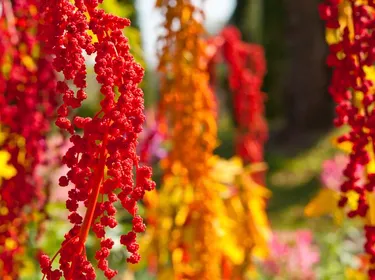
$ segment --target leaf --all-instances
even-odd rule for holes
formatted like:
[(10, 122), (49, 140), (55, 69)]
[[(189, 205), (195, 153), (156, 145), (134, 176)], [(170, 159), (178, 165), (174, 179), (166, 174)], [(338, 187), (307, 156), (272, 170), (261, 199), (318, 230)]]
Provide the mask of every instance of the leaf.
[(175, 218), (175, 224), (178, 226), (182, 226), (185, 222), (188, 216), (189, 212), (189, 207), (186, 205), (182, 205), (178, 210), (178, 211)]
[(8, 164), (8, 160), (9, 161), (11, 156), (10, 155), (7, 151), (0, 151), (0, 182), (2, 178), (7, 179), (9, 179), (15, 176), (16, 174), (16, 170), (13, 165)]
[(164, 268), (163, 270), (162, 268), (160, 272), (158, 272), (158, 279), (161, 280), (167, 280), (174, 279), (174, 270), (171, 268)]
[(20, 270), (20, 275), (21, 279), (23, 279), (29, 276), (34, 275), (35, 277), (36, 270), (35, 272), (35, 267), (33, 262), (29, 257), (25, 258), (25, 256), (22, 261), (22, 266)]
[(353, 142), (347, 141), (343, 141), (345, 142), (338, 143), (337, 138), (333, 138), (332, 141), (332, 145), (341, 150), (344, 152), (349, 153), (351, 153), (353, 144), (351, 143)]
[(353, 210), (357, 209), (358, 205), (359, 194), (357, 192), (350, 190), (348, 193), (347, 191), (348, 205), (349, 206), (351, 210)]
[(235, 236), (228, 234), (223, 238), (222, 238), (220, 244), (223, 251), (223, 254), (227, 256), (234, 265), (239, 265), (243, 262), (245, 255), (244, 256), (244, 251), (241, 247), (236, 244), (236, 241)]
[(21, 56), (21, 61), (23, 65), (28, 69), (26, 70), (32, 71), (30, 72), (36, 71), (37, 67), (33, 59), (28, 55), (25, 54)]
[(213, 160), (215, 161), (214, 168), (213, 166), (212, 172), (215, 179), (215, 180), (224, 184), (233, 184), (235, 177), (243, 171), (243, 167), (242, 160), (238, 157), (233, 157), (229, 160), (222, 159), (216, 156)]
[(354, 268), (346, 268), (345, 271), (345, 279), (350, 280), (364, 280), (368, 279), (367, 276), (367, 274), (361, 271), (353, 269)]
[(340, 39), (340, 31), (336, 29), (326, 29), (326, 34), (325, 39), (326, 37), (326, 42), (330, 45), (337, 43)]
[(134, 14), (135, 10), (133, 6), (134, 5), (128, 4), (120, 3), (116, 0), (105, 0), (107, 1), (103, 1), (103, 2), (101, 5), (102, 8), (109, 13), (113, 14), (120, 17), (127, 18), (131, 17)]
[(319, 192), (308, 204), (305, 208), (304, 210), (304, 214), (308, 217), (318, 217), (329, 214), (333, 214), (336, 209), (337, 208), (338, 208), (337, 202), (338, 203), (339, 194), (336, 192), (330, 189), (326, 188), (322, 188)]
[(363, 66), (363, 69), (366, 75), (366, 78), (374, 82), (375, 82), (375, 67), (373, 66)]
[(375, 224), (375, 197), (373, 193), (367, 193), (367, 197), (369, 205), (369, 210), (367, 214), (367, 218), (369, 222), (369, 224), (374, 226)]
[(139, 30), (135, 28), (130, 26), (130, 27), (125, 28), (124, 33), (127, 38), (128, 38), (131, 49), (130, 50), (135, 59), (135, 61), (139, 63), (142, 67), (146, 66), (145, 62), (143, 58), (143, 51), (141, 42), (141, 38)]

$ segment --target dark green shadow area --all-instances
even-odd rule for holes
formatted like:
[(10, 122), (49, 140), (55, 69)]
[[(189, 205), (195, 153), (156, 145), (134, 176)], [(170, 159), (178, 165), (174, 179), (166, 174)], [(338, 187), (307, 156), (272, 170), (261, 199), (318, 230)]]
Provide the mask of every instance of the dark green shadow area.
[(318, 178), (314, 178), (307, 183), (291, 188), (272, 187), (268, 183), (268, 187), (272, 192), (272, 196), (269, 201), (268, 207), (268, 211), (270, 215), (277, 212), (281, 211), (289, 207), (298, 206), (305, 206), (314, 196), (318, 191), (320, 187)]

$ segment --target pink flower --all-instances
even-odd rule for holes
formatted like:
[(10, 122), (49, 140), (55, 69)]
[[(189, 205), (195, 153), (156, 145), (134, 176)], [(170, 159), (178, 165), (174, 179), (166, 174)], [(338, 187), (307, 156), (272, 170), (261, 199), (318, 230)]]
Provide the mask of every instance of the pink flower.
[[(322, 171), (320, 178), (322, 183), (325, 187), (333, 190), (339, 192), (340, 190), (340, 186), (345, 182), (345, 178), (343, 173), (346, 167), (349, 162), (349, 157), (346, 155), (341, 153), (336, 155), (331, 159), (327, 160), (323, 162)], [(363, 186), (364, 183), (363, 172), (364, 167), (360, 165), (357, 165), (356, 170), (356, 174), (360, 179), (358, 183), (359, 185)]]
[(54, 202), (65, 202), (68, 198), (68, 192), (72, 186), (70, 185), (66, 188), (59, 187), (59, 179), (62, 175), (66, 174), (70, 169), (66, 166), (61, 164), (60, 160), (72, 145), (69, 139), (65, 139), (59, 134), (55, 134), (47, 138), (45, 143), (47, 152), (42, 159), (44, 164), (38, 167), (37, 171), (38, 175), (44, 178), (48, 183), (50, 187), (50, 194), (49, 201), (53, 203)]
[(143, 131), (140, 133), (139, 140), (140, 143), (137, 148), (137, 152), (140, 156), (140, 161), (143, 163), (152, 164), (163, 158), (167, 155), (167, 150), (161, 146), (166, 137), (162, 132), (160, 128), (160, 121), (157, 116), (154, 109), (152, 108), (145, 111), (146, 120), (143, 126)]
[(271, 250), (269, 259), (266, 260), (263, 264), (267, 275), (284, 277), (284, 279), (302, 280), (308, 280), (317, 279), (314, 271), (314, 267), (319, 261), (320, 255), (317, 247), (313, 243), (313, 237), (311, 232), (307, 230), (300, 230), (295, 232), (280, 232), (274, 235), (270, 243)]
[(349, 161), (349, 158), (344, 154), (337, 154), (331, 159), (327, 160), (323, 162), (321, 177), (320, 178), (322, 183), (325, 187), (336, 191), (340, 191), (340, 187), (344, 181), (344, 179), (343, 172), (346, 166)]

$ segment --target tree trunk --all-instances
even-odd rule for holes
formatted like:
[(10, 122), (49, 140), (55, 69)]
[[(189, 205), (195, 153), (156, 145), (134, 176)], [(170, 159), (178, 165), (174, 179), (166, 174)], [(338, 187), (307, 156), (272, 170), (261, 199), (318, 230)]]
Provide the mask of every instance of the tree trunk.
[(234, 25), (239, 28), (242, 34), (242, 39), (247, 42), (261, 43), (262, 39), (263, 15), (263, 0), (237, 0), (237, 5), (231, 18), (229, 23)]
[(333, 111), (333, 106), (331, 98), (327, 92), (327, 88), (330, 78), (330, 72), (325, 63), (325, 59), (328, 53), (328, 49), (325, 40), (325, 34), (324, 23), (320, 20), (317, 7), (319, 1), (315, 0), (284, 0), (285, 9), (287, 14), (286, 39), (287, 60), (285, 77), (284, 94), (287, 129), (298, 132), (326, 129), (330, 127), (332, 123)]

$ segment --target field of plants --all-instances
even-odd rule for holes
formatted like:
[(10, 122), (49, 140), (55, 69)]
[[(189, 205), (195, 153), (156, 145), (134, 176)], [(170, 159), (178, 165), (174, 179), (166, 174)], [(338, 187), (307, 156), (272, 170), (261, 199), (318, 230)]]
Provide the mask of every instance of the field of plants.
[[(219, 12), (216, 0), (0, 0), (0, 280), (91, 280), (95, 279), (134, 280), (269, 280), (375, 280), (375, 0), (224, 0), (235, 8), (229, 17), (210, 24), (208, 16)], [(159, 21), (151, 32), (143, 24), (155, 22), (155, 18), (142, 15), (145, 8), (157, 13)], [(148, 53), (145, 43), (152, 34), (155, 38), (152, 54)]]

